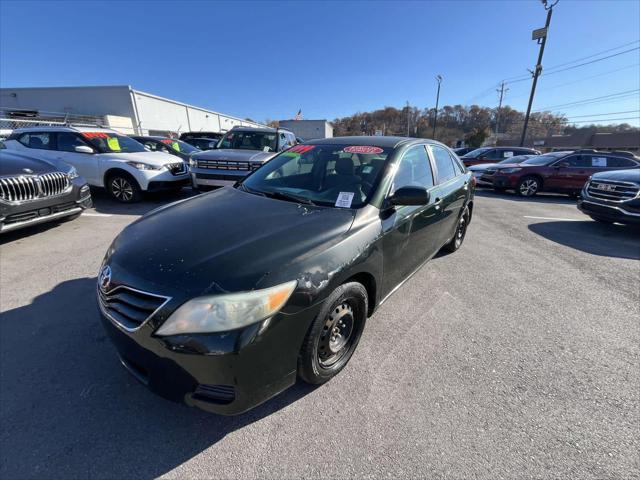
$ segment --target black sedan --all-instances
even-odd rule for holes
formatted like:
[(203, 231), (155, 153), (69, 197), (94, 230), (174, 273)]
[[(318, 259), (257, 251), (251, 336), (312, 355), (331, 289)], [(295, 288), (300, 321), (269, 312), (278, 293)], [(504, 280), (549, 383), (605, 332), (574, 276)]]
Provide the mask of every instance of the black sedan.
[(68, 220), (79, 216), (83, 210), (92, 206), (92, 201), (89, 187), (84, 179), (78, 175), (74, 167), (63, 163), (55, 164), (44, 160), (7, 150), (0, 149), (0, 234), (40, 223), (64, 219)]
[(191, 156), (194, 153), (200, 152), (201, 150), (186, 142), (168, 137), (156, 136), (130, 136), (135, 140), (144, 145), (148, 149), (152, 151), (157, 151), (171, 154), (179, 157), (187, 163)]
[(103, 323), (116, 345), (123, 365), (149, 388), (167, 398), (222, 414), (236, 414), (254, 407), (295, 383), (298, 377), (314, 385), (328, 381), (346, 365), (355, 350), (367, 320), (377, 307), (439, 250), (455, 251), (461, 246), (473, 213), (475, 181), (450, 149), (434, 141), (394, 137), (344, 137), (311, 141), (285, 150), (237, 184), (159, 208), (125, 228), (108, 249), (98, 276), (97, 295)]

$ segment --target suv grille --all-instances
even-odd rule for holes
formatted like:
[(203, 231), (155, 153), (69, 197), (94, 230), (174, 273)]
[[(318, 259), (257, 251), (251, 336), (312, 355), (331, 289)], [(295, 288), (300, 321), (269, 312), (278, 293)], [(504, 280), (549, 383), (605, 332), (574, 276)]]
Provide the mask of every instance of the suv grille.
[(59, 195), (63, 193), (69, 188), (71, 184), (67, 175), (61, 172), (55, 172), (36, 176), (27, 176), (23, 175), (10, 177), (4, 177), (0, 178), (0, 199), (10, 202), (21, 202), (51, 197)]
[(232, 170), (253, 171), (258, 169), (262, 164), (245, 161), (237, 162), (233, 161), (219, 160), (198, 160), (197, 162), (198, 168), (210, 169), (227, 170)]
[(619, 202), (625, 201), (633, 198), (637, 196), (640, 190), (640, 186), (634, 183), (605, 180), (591, 180), (587, 187), (587, 191), (590, 197), (605, 200)]
[(176, 163), (168, 164), (167, 167), (172, 174), (174, 175), (178, 175), (186, 173), (186, 164), (183, 162), (180, 162)]
[(118, 286), (107, 292), (105, 292), (98, 286), (98, 293), (99, 303), (102, 310), (109, 318), (126, 330), (131, 331), (137, 330), (147, 321), (164, 305), (170, 300), (170, 297), (161, 296), (141, 291), (125, 286)]

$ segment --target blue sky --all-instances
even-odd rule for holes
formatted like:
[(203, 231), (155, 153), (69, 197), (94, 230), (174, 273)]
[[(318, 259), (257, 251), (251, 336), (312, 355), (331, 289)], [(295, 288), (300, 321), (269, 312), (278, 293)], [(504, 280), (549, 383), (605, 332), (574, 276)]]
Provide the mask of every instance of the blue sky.
[[(424, 109), (435, 104), (435, 74), (443, 74), (441, 105), (458, 103), (497, 106), (495, 86), (501, 79), (521, 76), (535, 64), (538, 47), (531, 39), (531, 30), (543, 26), (546, 14), (539, 0), (501, 1), (386, 2), (151, 2), (40, 2), (0, 0), (0, 83), (1, 87), (127, 84), (144, 91), (254, 120), (292, 118), (301, 107), (304, 118), (331, 118), (388, 106), (402, 107), (406, 102)], [(561, 0), (555, 9), (543, 64), (547, 68), (586, 57), (581, 63), (640, 46), (640, 2), (633, 0), (585, 1)], [(540, 78), (534, 110), (621, 92), (631, 92), (627, 97), (556, 108), (577, 121), (639, 116), (640, 56), (638, 49), (611, 58)], [(530, 85), (528, 80), (510, 84), (505, 103), (524, 110)], [(639, 125), (638, 118), (627, 122)]]

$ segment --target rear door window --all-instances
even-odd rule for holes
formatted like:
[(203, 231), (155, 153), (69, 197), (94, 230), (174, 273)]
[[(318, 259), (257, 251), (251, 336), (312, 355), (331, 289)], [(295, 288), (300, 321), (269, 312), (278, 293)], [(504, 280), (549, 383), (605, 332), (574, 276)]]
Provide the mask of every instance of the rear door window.
[(46, 132), (33, 132), (31, 133), (25, 133), (21, 135), (18, 139), (20, 143), (29, 148), (45, 150), (53, 150), (53, 134)]

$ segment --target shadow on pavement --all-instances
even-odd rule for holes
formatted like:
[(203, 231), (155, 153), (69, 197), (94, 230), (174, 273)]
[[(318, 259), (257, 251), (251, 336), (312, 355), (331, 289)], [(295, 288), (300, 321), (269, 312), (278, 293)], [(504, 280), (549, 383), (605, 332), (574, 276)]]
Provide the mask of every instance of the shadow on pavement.
[(160, 206), (196, 195), (198, 193), (190, 188), (184, 188), (176, 192), (159, 192), (145, 193), (140, 202), (129, 204), (125, 204), (117, 201), (110, 196), (105, 189), (97, 188), (92, 188), (91, 192), (94, 204), (94, 208), (97, 213), (116, 215), (142, 215)]
[(298, 384), (248, 413), (235, 417), (221, 417), (167, 401), (151, 393), (124, 371), (99, 321), (94, 299), (95, 278), (80, 278), (61, 283), (51, 291), (35, 298), (30, 304), (0, 314), (0, 377), (2, 381), (0, 392), (0, 478), (151, 478), (164, 474), (210, 447), (230, 433), (279, 410), (311, 392), (313, 387)]
[(640, 260), (640, 228), (636, 226), (631, 226), (603, 224), (590, 220), (583, 221), (556, 221), (530, 224), (528, 228), (533, 232), (557, 243), (588, 253), (601, 256)]
[(488, 198), (500, 198), (517, 202), (537, 203), (570, 204), (576, 205), (577, 201), (573, 198), (566, 195), (549, 193), (542, 193), (532, 197), (521, 197), (510, 191), (502, 192), (498, 192), (492, 189), (484, 188), (477, 188), (475, 192), (476, 196)]

